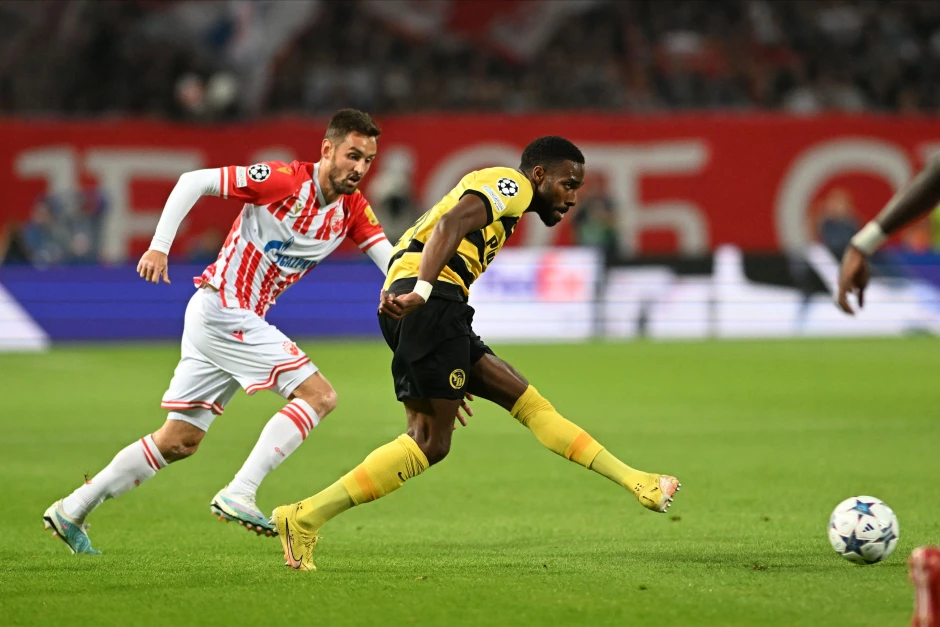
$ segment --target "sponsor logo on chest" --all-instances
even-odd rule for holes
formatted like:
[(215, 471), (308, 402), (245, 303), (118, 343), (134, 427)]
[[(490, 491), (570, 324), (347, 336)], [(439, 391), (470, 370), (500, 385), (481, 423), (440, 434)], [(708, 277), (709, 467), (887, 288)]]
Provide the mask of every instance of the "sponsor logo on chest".
[(264, 248), (264, 254), (272, 256), (275, 264), (282, 268), (300, 270), (305, 270), (314, 267), (317, 263), (317, 261), (300, 257), (287, 256), (285, 252), (295, 243), (295, 239), (292, 235), (287, 241), (272, 240), (267, 243)]

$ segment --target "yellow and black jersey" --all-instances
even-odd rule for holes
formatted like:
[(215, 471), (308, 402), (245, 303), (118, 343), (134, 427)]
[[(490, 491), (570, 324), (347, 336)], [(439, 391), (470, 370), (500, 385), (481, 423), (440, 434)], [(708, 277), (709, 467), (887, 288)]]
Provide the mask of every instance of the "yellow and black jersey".
[(417, 276), (422, 252), (437, 222), (466, 195), (471, 194), (479, 197), (484, 203), (487, 213), (487, 225), (482, 229), (470, 233), (460, 242), (457, 252), (451, 257), (437, 280), (459, 285), (467, 295), (472, 283), (483, 273), (512, 233), (523, 212), (529, 207), (533, 197), (532, 185), (521, 172), (512, 168), (496, 167), (475, 171), (465, 176), (446, 196), (423, 215), (402, 236), (393, 250), (384, 289), (388, 290), (392, 283), (398, 280)]

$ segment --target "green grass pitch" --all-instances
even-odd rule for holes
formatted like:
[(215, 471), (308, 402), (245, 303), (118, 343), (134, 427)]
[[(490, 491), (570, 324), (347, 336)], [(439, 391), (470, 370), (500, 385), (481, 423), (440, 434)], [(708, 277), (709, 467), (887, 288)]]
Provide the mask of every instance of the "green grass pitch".
[[(307, 574), (285, 569), (279, 543), (218, 522), (208, 514), (208, 500), (237, 470), (266, 421), (282, 404), (274, 394), (238, 395), (207, 436), (199, 453), (91, 515), (91, 538), (104, 556), (76, 557), (40, 527), (42, 510), (106, 464), (119, 449), (163, 423), (158, 404), (179, 354), (176, 346), (66, 347), (44, 355), (0, 355), (0, 495), (0, 625), (370, 624), (395, 625), (904, 625), (913, 604), (904, 562), (915, 545), (940, 542), (940, 367), (940, 343), (927, 337), (895, 340), (562, 345), (497, 347), (567, 416), (634, 467), (677, 474), (684, 486), (669, 515), (653, 515), (617, 486), (543, 449), (526, 429), (496, 407), (479, 400), (470, 427), (458, 431), (450, 458), (385, 500), (352, 510), (327, 526), (315, 557), (320, 571)], [(375, 343), (301, 343), (339, 391), (340, 406), (266, 482), (259, 496), (263, 509), (309, 496), (357, 464), (368, 452), (403, 432), (403, 414), (392, 393), (387, 349)], [(900, 517), (901, 543), (888, 562), (856, 567), (832, 553), (825, 534), (829, 512), (840, 500), (867, 493), (887, 501)]]

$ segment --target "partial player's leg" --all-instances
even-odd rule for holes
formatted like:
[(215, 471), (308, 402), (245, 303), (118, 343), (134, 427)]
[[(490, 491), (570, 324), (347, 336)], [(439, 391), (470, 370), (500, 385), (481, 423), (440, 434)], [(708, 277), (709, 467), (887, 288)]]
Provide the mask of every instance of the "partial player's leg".
[(147, 481), (168, 464), (188, 457), (195, 452), (216, 415), (222, 414), (225, 406), (238, 389), (238, 384), (227, 374), (208, 361), (184, 334), (182, 345), (182, 356), (161, 405), (170, 410), (167, 421), (159, 430), (136, 441), (121, 450), (104, 469), (65, 498), (56, 502), (45, 511), (43, 518), (45, 527), (50, 528), (76, 553), (99, 553), (92, 547), (87, 535), (86, 517), (107, 499), (115, 498)]
[(680, 484), (674, 477), (638, 471), (628, 466), (612, 455), (585, 431), (559, 414), (551, 404), (513, 367), (490, 352), (476, 337), (473, 348), (478, 355), (483, 354), (472, 366), (468, 391), (476, 396), (490, 400), (506, 409), (512, 416), (529, 429), (546, 448), (615, 482), (633, 493), (644, 507), (659, 512), (667, 511)]
[(274, 527), (256, 505), (256, 493), (264, 477), (299, 447), (309, 433), (336, 405), (336, 395), (328, 381), (320, 375), (308, 357), (285, 335), (252, 311), (222, 306), (219, 294), (211, 289), (199, 290), (187, 312), (185, 337), (197, 351), (239, 385), (250, 395), (261, 390), (270, 390), (290, 401), (266, 423), (256, 444), (234, 479), (211, 499), (209, 511), (221, 520), (235, 522), (259, 534), (275, 535)]
[(265, 426), (256, 444), (241, 468), (230, 483), (215, 495), (210, 504), (212, 513), (226, 520), (236, 521), (260, 534), (273, 535), (277, 533), (269, 519), (262, 514), (255, 504), (257, 491), (264, 478), (298, 448), (315, 426), (336, 408), (337, 394), (326, 378), (320, 372), (314, 372), (289, 394), (290, 402), (271, 418)]
[(281, 537), (286, 563), (293, 568), (301, 570), (315, 570), (312, 555), (320, 529), (326, 522), (352, 507), (370, 502), (383, 497), (400, 488), (407, 480), (415, 477), (442, 460), (449, 452), (455, 419), (460, 400), (446, 399), (404, 400), (408, 421), (408, 432), (372, 452), (355, 468), (333, 484), (314, 496), (297, 503), (275, 508), (272, 518)]
[(338, 481), (312, 497), (300, 502), (275, 509), (271, 519), (278, 527), (287, 564), (296, 569), (314, 570), (312, 554), (320, 528), (329, 520), (350, 508), (386, 496), (448, 455), (457, 410), (465, 394), (466, 373), (470, 365), (470, 340), (466, 335), (454, 336), (447, 333), (449, 320), (459, 318), (463, 304), (432, 298), (426, 305), (403, 321), (403, 325), (382, 318), (383, 332), (395, 352), (392, 363), (392, 371), (397, 397), (405, 406), (409, 430), (391, 442), (375, 450), (358, 466)]

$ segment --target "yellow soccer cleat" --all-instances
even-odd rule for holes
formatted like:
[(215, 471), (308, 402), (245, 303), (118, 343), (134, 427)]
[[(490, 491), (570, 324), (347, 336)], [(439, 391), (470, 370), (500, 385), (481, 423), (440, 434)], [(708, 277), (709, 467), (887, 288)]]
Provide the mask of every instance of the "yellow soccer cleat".
[(680, 489), (681, 485), (676, 477), (671, 476), (648, 473), (645, 481), (636, 483), (631, 489), (641, 504), (648, 509), (661, 513), (666, 513), (673, 501), (673, 495)]
[(296, 516), (300, 503), (277, 507), (272, 513), (271, 522), (275, 527), (281, 540), (286, 565), (296, 570), (313, 571), (317, 570), (313, 560), (313, 551), (319, 538), (316, 534), (311, 535), (303, 531), (297, 523)]

